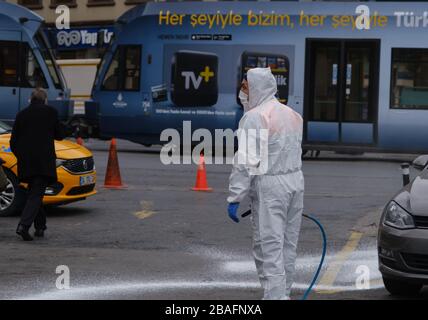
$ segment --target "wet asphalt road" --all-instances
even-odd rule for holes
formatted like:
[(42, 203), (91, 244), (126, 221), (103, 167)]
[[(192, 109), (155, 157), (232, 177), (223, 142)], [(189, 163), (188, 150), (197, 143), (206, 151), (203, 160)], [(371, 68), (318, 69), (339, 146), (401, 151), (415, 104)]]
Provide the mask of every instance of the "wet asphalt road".
[[(14, 233), (18, 217), (0, 218), (0, 299), (260, 299), (261, 293), (251, 255), (251, 233), (249, 219), (243, 219), (239, 225), (232, 222), (226, 216), (226, 203), (230, 165), (207, 165), (208, 181), (214, 192), (204, 193), (189, 191), (195, 182), (196, 165), (161, 165), (157, 148), (147, 148), (124, 141), (118, 142), (122, 178), (128, 187), (123, 190), (108, 190), (102, 188), (108, 153), (108, 142), (90, 140), (85, 143), (94, 153), (98, 174), (98, 194), (88, 200), (49, 210), (47, 235), (45, 239), (24, 243)], [(310, 159), (303, 162), (306, 186), (305, 212), (315, 215), (325, 226), (328, 237), (328, 250), (326, 263), (316, 290), (311, 294), (310, 299), (392, 299), (383, 287), (377, 267), (376, 244), (376, 232), (381, 208), (401, 186), (401, 177), (398, 163), (369, 161), (323, 161)], [(295, 286), (292, 298), (299, 298), (310, 281), (318, 263), (321, 246), (319, 230), (312, 222), (304, 220), (299, 245)], [(58, 276), (55, 272), (58, 265), (66, 265), (70, 271), (70, 290), (58, 290), (55, 285)], [(363, 290), (356, 287), (358, 266), (369, 272), (369, 287)], [(427, 298), (428, 294), (426, 290), (420, 297)]]

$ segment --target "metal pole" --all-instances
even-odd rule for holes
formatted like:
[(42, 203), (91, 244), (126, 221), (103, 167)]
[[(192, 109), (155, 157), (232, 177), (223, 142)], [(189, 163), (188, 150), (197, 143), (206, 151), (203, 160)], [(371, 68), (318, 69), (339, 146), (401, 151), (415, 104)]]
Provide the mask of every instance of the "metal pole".
[(410, 167), (409, 163), (402, 163), (401, 166), (403, 178), (403, 186), (405, 186), (410, 183), (409, 168)]

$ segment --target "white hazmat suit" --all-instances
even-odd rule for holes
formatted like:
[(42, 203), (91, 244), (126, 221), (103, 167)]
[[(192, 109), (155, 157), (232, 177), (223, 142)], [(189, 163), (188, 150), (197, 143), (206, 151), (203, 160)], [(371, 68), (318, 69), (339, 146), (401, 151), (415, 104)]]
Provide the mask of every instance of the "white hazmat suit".
[[(240, 203), (247, 194), (251, 201), (253, 236), (253, 250), (255, 262), (260, 281), (264, 291), (264, 299), (289, 299), (294, 274), (297, 245), (303, 209), (304, 180), (301, 168), (301, 149), (303, 121), (300, 115), (287, 106), (280, 103), (275, 97), (277, 90), (276, 81), (269, 68), (255, 68), (248, 71), (247, 78), (249, 91), (248, 100), (248, 111), (244, 113), (239, 125), (240, 133), (255, 130), (266, 129), (268, 133), (267, 140), (267, 165), (262, 174), (253, 174), (257, 168), (263, 167), (263, 158), (251, 151), (246, 150), (245, 145), (241, 145), (242, 139), (238, 136), (238, 151), (235, 155), (233, 170), (230, 176), (229, 196), (227, 200), (230, 203)], [(250, 154), (248, 161), (244, 164), (238, 163), (237, 158), (239, 154)], [(258, 134), (258, 143), (264, 143)]]

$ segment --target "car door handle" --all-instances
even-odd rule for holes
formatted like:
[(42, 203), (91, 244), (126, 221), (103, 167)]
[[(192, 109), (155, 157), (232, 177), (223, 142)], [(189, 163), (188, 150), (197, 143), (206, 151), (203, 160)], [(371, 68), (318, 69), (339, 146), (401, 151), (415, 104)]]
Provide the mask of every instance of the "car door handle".
[(12, 94), (15, 95), (16, 95), (16, 88), (13, 88), (12, 90)]

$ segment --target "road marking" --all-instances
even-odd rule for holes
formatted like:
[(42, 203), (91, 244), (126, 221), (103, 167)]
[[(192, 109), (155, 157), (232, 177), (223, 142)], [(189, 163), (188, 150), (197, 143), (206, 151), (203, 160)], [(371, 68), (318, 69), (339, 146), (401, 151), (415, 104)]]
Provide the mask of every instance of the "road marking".
[[(350, 255), (354, 252), (363, 236), (374, 236), (377, 232), (377, 223), (378, 223), (383, 209), (380, 207), (368, 211), (364, 216), (360, 218), (352, 229), (351, 234), (347, 242), (340, 252), (337, 253), (334, 258), (329, 264), (325, 273), (319, 282), (320, 286), (332, 286), (335, 281), (345, 262), (349, 259)], [(342, 290), (315, 290), (319, 293), (324, 294), (330, 294), (339, 292)], [(374, 284), (378, 286), (378, 283)]]
[[(319, 283), (319, 287), (332, 287), (338, 275), (344, 264), (348, 259), (353, 252), (357, 247), (364, 233), (358, 232), (352, 232), (347, 242), (340, 252), (338, 252), (330, 263), (326, 271), (323, 275)], [(317, 290), (318, 293), (326, 294), (330, 294), (339, 292), (341, 290), (336, 290)]]
[(153, 215), (155, 212), (153, 209), (153, 202), (149, 201), (141, 201), (140, 204), (142, 209), (143, 210), (132, 213), (139, 219), (144, 219), (149, 217)]
[(370, 280), (370, 289), (375, 288), (384, 288), (384, 286), (383, 279), (373, 279), (375, 280)]

